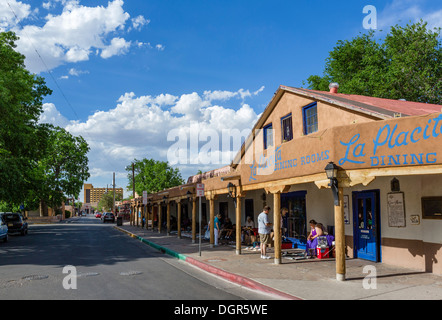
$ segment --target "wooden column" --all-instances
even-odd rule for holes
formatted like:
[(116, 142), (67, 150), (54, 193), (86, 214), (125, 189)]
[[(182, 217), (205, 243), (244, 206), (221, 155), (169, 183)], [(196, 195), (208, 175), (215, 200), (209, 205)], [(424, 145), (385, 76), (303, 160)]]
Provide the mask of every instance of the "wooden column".
[(162, 208), (163, 208), (161, 204), (162, 203), (158, 204), (157, 209), (158, 207), (158, 233), (161, 233), (162, 229)]
[(197, 201), (197, 197), (193, 197), (192, 200), (192, 243), (196, 243), (196, 230), (197, 212), (197, 206), (196, 208)]
[(241, 198), (241, 196), (237, 196), (236, 199), (236, 254), (239, 255), (241, 254), (241, 212), (242, 214), (241, 207), (242, 203)]
[(267, 188), (265, 188), (265, 192), (274, 194), (274, 205), (273, 203), (274, 208), (271, 208), (274, 210), (273, 215), (274, 244), (275, 257), (274, 258), (274, 263), (278, 265), (282, 263), (281, 256), (282, 235), (281, 232), (281, 194), (289, 191), (291, 185), (283, 185)]
[(339, 200), (339, 206), (335, 206), (335, 211), (334, 209), (335, 217), (335, 241), (336, 263), (336, 279), (339, 281), (344, 281), (346, 272), (345, 251), (345, 228), (344, 217), (343, 194), (343, 188), (339, 186), (338, 190)]
[(210, 247), (214, 247), (214, 225), (215, 207), (215, 202), (214, 198), (210, 198), (209, 200), (210, 208)]
[(278, 265), (281, 264), (281, 225), (281, 193), (277, 192), (275, 193), (274, 194), (274, 202), (273, 206), (274, 206), (273, 210), (274, 210), (273, 218), (274, 242), (274, 252), (275, 256), (274, 259), (274, 263)]
[(167, 207), (167, 219), (166, 223), (167, 227), (167, 235), (170, 235), (170, 203), (168, 200), (166, 205)]
[(181, 238), (181, 200), (178, 200), (177, 205), (177, 226), (178, 238), (182, 239)]
[[(151, 206), (148, 204), (146, 207), (147, 220), (146, 223), (146, 230), (149, 230), (149, 222), (151, 215)], [(153, 222), (153, 219), (152, 220)]]

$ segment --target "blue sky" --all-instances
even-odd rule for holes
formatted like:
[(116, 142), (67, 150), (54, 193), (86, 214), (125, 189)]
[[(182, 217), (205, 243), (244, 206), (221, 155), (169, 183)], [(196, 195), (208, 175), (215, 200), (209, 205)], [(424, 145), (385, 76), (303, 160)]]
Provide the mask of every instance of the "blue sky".
[[(40, 121), (62, 126), (74, 134), (83, 136), (91, 144), (90, 161), (91, 177), (88, 182), (99, 188), (112, 183), (112, 172), (117, 172), (117, 186), (126, 187), (127, 181), (124, 169), (134, 158), (140, 159), (144, 157), (168, 161), (167, 153), (173, 143), (166, 138), (171, 130), (179, 128), (190, 135), (192, 123), (198, 123), (200, 127), (214, 130), (251, 128), (271, 99), (279, 85), (301, 87), (309, 75), (322, 73), (326, 57), (339, 40), (349, 39), (367, 31), (363, 28), (364, 6), (373, 5), (377, 10), (377, 25), (380, 37), (391, 25), (424, 19), (433, 27), (442, 27), (442, 4), (440, 0), (334, 1), (194, 0), (118, 0), (104, 1), (58, 0), (32, 1), (0, 0), (0, 30), (14, 30), (21, 38), (16, 49), (26, 55), (26, 65), (32, 72), (42, 75), (54, 93), (45, 99), (44, 112)], [(205, 164), (178, 164), (184, 179), (200, 170), (204, 171), (221, 167), (227, 163), (220, 162)], [(238, 150), (230, 150), (231, 157)]]

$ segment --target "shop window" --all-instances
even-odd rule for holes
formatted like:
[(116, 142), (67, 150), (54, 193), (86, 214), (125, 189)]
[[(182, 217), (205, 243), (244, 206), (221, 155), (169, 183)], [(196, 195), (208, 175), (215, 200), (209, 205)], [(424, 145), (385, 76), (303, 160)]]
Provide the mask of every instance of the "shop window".
[(442, 221), (442, 197), (424, 197), (426, 198), (422, 198), (422, 215), (423, 219), (441, 219)]
[(292, 124), (292, 115), (290, 114), (281, 119), (282, 139), (283, 142), (289, 141), (293, 139)]
[(317, 104), (316, 102), (311, 104), (304, 107), (303, 110), (304, 133), (306, 135), (313, 133), (317, 131), (318, 131), (318, 123), (317, 108)]
[(272, 124), (270, 124), (264, 127), (264, 149), (268, 149), (266, 148), (271, 147), (274, 145), (273, 142), (273, 129)]

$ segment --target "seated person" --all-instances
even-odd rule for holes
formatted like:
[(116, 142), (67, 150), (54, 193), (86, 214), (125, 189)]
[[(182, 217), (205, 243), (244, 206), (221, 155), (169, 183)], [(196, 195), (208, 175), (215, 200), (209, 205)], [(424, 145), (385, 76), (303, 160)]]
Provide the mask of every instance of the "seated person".
[(250, 216), (248, 216), (247, 219), (246, 223), (244, 227), (242, 227), (242, 241), (247, 245), (249, 245), (253, 243), (256, 239), (255, 235), (253, 231), (254, 227), (254, 222)]
[[(330, 248), (334, 239), (333, 235), (328, 235), (324, 230), (324, 226), (320, 223), (318, 223), (314, 220), (309, 221), (311, 227), (311, 231), (308, 237), (307, 238), (307, 243), (306, 250), (308, 255), (316, 255), (316, 250), (318, 243), (318, 237), (322, 236), (326, 236), (327, 240), (327, 244)], [(313, 254), (312, 252), (313, 249)]]
[(222, 227), (222, 231), (221, 232), (222, 238), (227, 239), (229, 239), (232, 235), (234, 230), (233, 225), (229, 217), (226, 217), (225, 222)]

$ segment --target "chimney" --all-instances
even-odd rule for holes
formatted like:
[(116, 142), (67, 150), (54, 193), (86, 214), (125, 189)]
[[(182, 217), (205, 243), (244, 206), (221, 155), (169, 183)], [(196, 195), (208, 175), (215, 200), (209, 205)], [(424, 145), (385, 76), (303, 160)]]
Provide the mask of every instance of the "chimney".
[(338, 83), (334, 82), (332, 84), (331, 82), (329, 86), (330, 92), (330, 93), (334, 93), (334, 94), (338, 93), (339, 85)]

